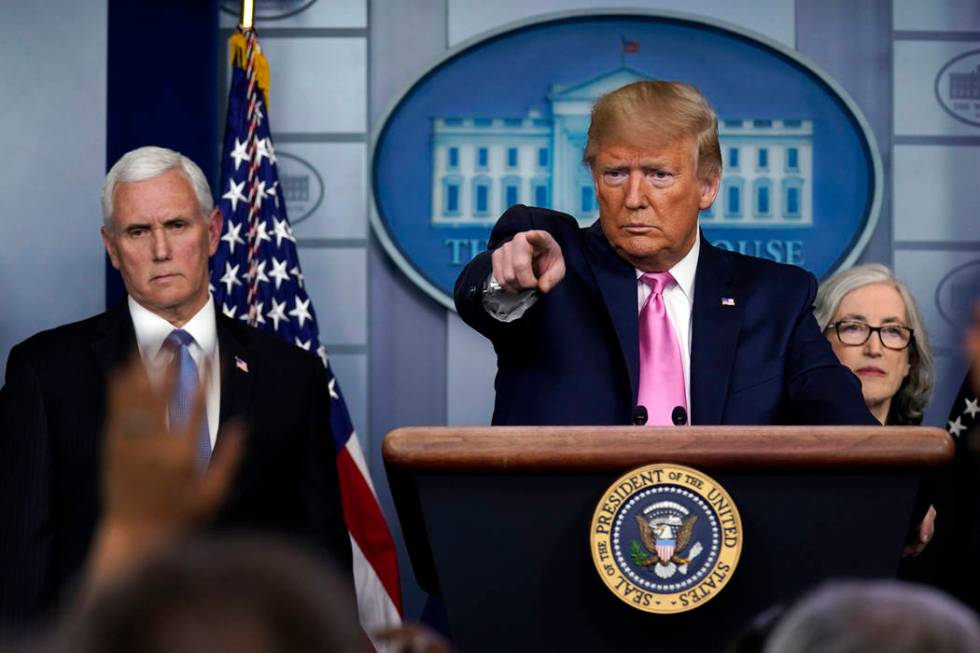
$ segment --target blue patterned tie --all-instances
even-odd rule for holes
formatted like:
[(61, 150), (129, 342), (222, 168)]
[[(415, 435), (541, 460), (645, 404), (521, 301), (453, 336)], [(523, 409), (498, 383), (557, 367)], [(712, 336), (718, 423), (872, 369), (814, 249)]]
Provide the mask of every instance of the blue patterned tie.
[[(169, 407), (169, 416), (171, 429), (183, 428), (191, 417), (194, 395), (200, 382), (198, 368), (190, 353), (189, 345), (195, 341), (190, 334), (181, 329), (175, 329), (167, 338), (163, 345), (175, 354), (172, 365), (176, 365), (177, 379)], [(211, 445), (206, 412), (201, 422), (198, 435), (198, 461), (200, 470), (206, 469), (211, 455)]]

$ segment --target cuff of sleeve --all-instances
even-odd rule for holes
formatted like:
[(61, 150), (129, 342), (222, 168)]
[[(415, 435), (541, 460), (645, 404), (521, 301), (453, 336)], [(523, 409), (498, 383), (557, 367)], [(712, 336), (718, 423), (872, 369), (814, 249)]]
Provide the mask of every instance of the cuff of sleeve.
[(491, 272), (484, 284), (482, 300), (482, 305), (489, 315), (498, 321), (508, 323), (521, 318), (538, 299), (538, 292), (534, 289), (529, 289), (519, 293), (507, 293), (494, 278)]

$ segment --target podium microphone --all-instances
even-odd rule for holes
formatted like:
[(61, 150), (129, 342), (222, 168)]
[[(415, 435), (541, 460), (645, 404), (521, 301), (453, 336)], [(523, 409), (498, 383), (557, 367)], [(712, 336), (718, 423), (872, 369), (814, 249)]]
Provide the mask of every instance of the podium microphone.
[(671, 416), (672, 421), (674, 425), (679, 426), (686, 425), (688, 417), (686, 409), (682, 406), (676, 406), (673, 410)]
[(632, 421), (633, 425), (641, 426), (646, 424), (648, 420), (648, 412), (644, 405), (636, 405), (632, 412)]

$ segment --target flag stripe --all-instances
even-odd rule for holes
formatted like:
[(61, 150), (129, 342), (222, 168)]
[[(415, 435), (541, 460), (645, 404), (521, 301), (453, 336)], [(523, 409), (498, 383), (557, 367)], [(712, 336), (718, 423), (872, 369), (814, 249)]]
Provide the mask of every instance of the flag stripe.
[(341, 484), (345, 491), (341, 494), (344, 513), (347, 518), (351, 536), (358, 544), (367, 559), (375, 570), (387, 593), (399, 612), (401, 612), (401, 597), (397, 567), (397, 560), (392, 539), (383, 515), (373, 493), (358, 469), (347, 448), (338, 453), (337, 466)]

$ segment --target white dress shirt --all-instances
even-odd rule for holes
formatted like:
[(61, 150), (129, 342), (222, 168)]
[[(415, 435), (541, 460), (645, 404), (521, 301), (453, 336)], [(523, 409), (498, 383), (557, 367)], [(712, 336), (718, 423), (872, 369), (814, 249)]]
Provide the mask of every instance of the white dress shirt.
[[(667, 314), (677, 336), (681, 353), (688, 413), (691, 414), (690, 367), (692, 332), (692, 317), (694, 298), (694, 285), (700, 249), (700, 236), (697, 232), (695, 241), (690, 251), (676, 264), (668, 270), (676, 282), (662, 292)], [(514, 294), (504, 292), (484, 293), (482, 301), (485, 310), (498, 321), (511, 322), (520, 318), (537, 300), (540, 294), (535, 290), (529, 290)], [(641, 311), (651, 292), (650, 287), (639, 279), (645, 272), (634, 268), (637, 280), (637, 312)], [(495, 283), (492, 272), (486, 285)]]
[[(209, 363), (212, 371), (206, 397), (208, 427), (212, 450), (215, 446), (220, 415), (220, 361), (216, 329), (216, 318), (213, 297), (209, 297), (208, 302), (181, 328), (193, 337), (194, 341), (187, 347), (203, 380), (206, 368)], [(158, 382), (171, 362), (172, 354), (167, 351), (161, 351), (164, 342), (175, 327), (166, 320), (148, 310), (129, 297), (128, 303), (139, 351), (151, 381)]]

